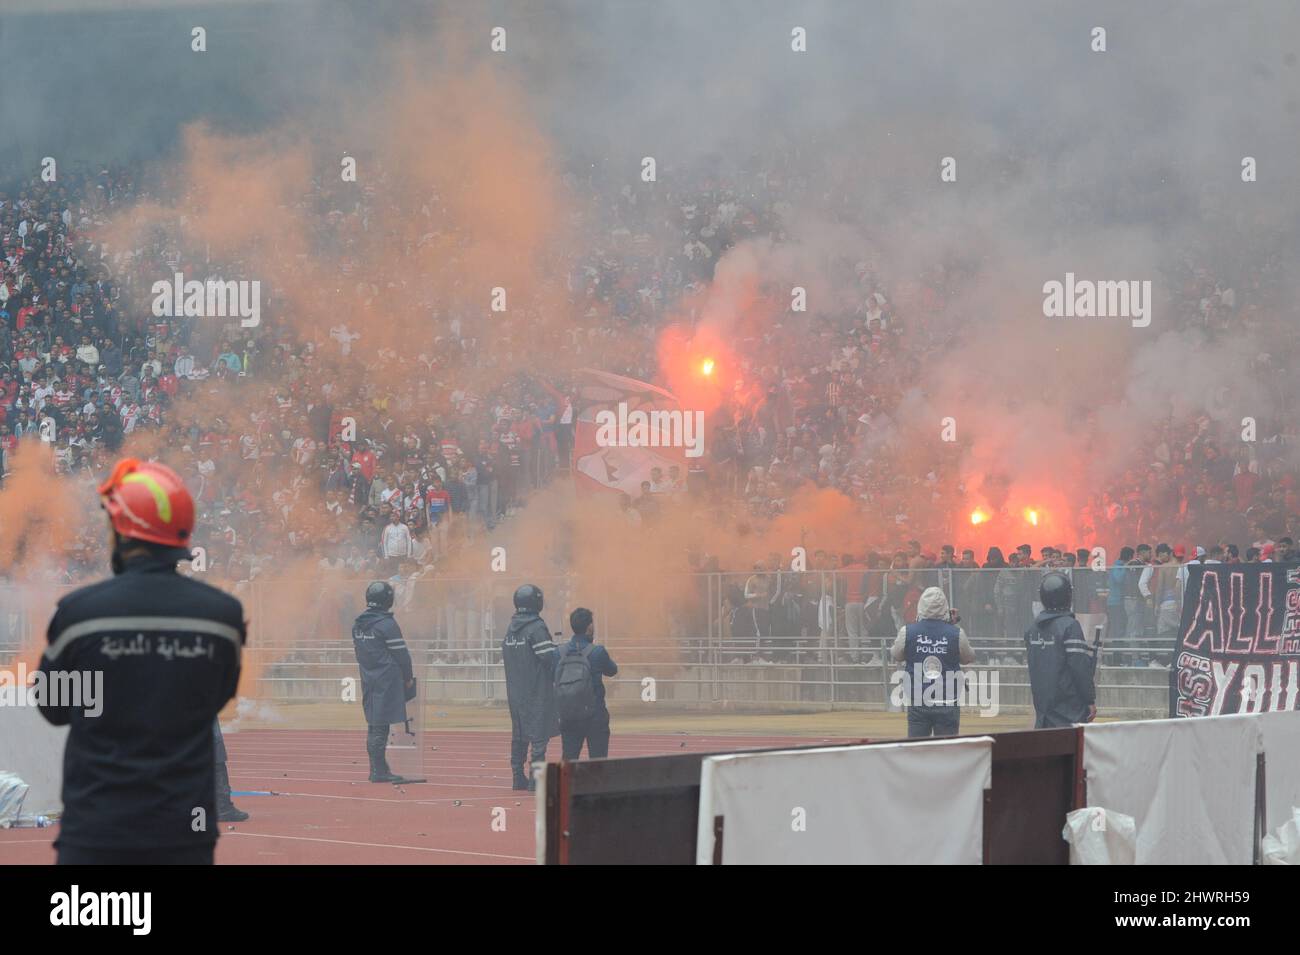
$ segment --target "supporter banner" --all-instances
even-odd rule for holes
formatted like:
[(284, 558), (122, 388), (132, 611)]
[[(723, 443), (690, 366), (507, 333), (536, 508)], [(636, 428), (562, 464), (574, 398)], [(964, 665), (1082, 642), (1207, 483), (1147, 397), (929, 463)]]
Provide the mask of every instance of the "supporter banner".
[[(640, 483), (651, 479), (652, 470), (658, 467), (666, 477), (675, 466), (684, 480), (687, 468), (687, 439), (703, 438), (688, 426), (695, 424), (694, 418), (687, 420), (676, 397), (653, 384), (594, 369), (583, 369), (577, 373), (577, 394), (575, 403), (574, 478), (580, 491), (619, 491), (637, 499), (641, 493)], [(602, 428), (602, 420), (613, 423)]]
[(1300, 698), (1300, 565), (1291, 563), (1189, 565), (1171, 677), (1170, 716), (1187, 717), (1297, 709)]

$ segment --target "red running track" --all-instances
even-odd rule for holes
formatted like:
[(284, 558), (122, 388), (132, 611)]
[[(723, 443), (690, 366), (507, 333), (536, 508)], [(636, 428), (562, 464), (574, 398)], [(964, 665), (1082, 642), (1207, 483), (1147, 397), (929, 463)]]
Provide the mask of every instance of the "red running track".
[[(509, 733), (463, 731), (424, 734), (423, 768), (429, 782), (398, 787), (369, 783), (363, 730), (246, 730), (226, 737), (232, 786), (235, 791), (270, 791), (276, 795), (237, 796), (234, 801), (251, 816), (244, 824), (222, 824), (216, 854), (218, 864), (525, 864), (535, 862), (535, 794), (510, 790)], [(610, 757), (644, 756), (695, 751), (724, 751), (818, 742), (809, 737), (703, 736), (676, 734), (615, 735), (611, 740)], [(0, 831), (0, 864), (52, 864), (57, 828)], [(553, 740), (547, 755), (558, 758), (559, 738)]]

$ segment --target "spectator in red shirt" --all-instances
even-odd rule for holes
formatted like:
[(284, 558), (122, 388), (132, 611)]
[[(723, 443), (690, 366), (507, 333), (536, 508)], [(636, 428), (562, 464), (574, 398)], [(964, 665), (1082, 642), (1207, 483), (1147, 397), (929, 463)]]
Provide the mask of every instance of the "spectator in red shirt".
[(367, 447), (355, 452), (352, 457), (352, 463), (359, 466), (362, 475), (368, 483), (373, 480), (377, 465), (377, 458), (373, 450)]

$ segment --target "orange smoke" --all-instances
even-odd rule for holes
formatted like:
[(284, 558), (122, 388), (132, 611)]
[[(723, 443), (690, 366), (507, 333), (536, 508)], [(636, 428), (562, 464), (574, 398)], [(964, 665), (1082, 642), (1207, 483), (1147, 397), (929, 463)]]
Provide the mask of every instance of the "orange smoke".
[[(15, 573), (31, 569), (43, 558), (52, 557), (56, 564), (64, 560), (69, 547), (94, 514), (94, 489), (85, 489), (85, 499), (78, 501), (78, 486), (55, 478), (51, 446), (34, 439), (23, 439), (10, 456), (11, 471), (4, 481), (4, 493), (0, 495), (0, 573)], [(106, 541), (107, 531), (102, 523), (94, 529)]]

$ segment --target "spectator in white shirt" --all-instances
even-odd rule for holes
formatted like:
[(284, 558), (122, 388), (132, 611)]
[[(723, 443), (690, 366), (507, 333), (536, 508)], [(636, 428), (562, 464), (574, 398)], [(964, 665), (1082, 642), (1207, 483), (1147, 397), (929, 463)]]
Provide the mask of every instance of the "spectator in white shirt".
[(293, 443), (294, 461), (299, 465), (305, 467), (311, 465), (317, 450), (317, 442), (309, 436), (304, 436), (296, 439)]
[(412, 553), (412, 539), (408, 526), (401, 522), (399, 514), (395, 509), (391, 516), (390, 521), (381, 534), (380, 549), (381, 556), (387, 561), (394, 572), (402, 560), (410, 557)]
[(83, 336), (81, 345), (78, 346), (76, 353), (78, 360), (87, 364), (93, 368), (98, 366), (100, 360), (99, 349), (93, 344), (88, 336)]
[(341, 324), (330, 329), (330, 337), (340, 343), (342, 355), (346, 356), (350, 354), (352, 342), (360, 338), (360, 334), (350, 330), (345, 324)]
[(1177, 579), (1181, 590), (1186, 588), (1188, 577), (1188, 568), (1193, 565), (1202, 563), (1206, 556), (1206, 552), (1204, 548), (1196, 545), (1193, 558), (1181, 565), (1177, 573)]

